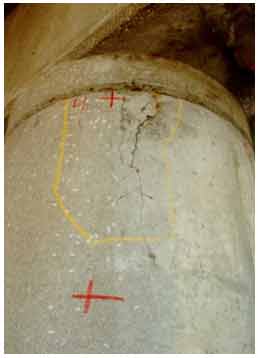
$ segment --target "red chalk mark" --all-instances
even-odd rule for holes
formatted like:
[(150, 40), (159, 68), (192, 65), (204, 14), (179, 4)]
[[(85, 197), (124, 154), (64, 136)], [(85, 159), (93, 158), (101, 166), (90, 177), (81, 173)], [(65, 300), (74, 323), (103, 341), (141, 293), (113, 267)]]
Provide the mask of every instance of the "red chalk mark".
[(124, 102), (125, 98), (126, 97), (118, 97), (117, 95), (117, 98), (114, 94), (114, 90), (112, 88), (111, 92), (111, 96), (108, 96), (100, 97), (100, 99), (105, 99), (110, 100), (110, 108), (114, 107), (113, 106), (114, 101), (117, 100), (123, 100)]
[(87, 294), (85, 298), (84, 311), (84, 313), (87, 313), (89, 311), (90, 305), (90, 297), (92, 292), (93, 286), (93, 280), (90, 280), (90, 281), (87, 288)]
[(84, 96), (79, 98), (78, 97), (74, 98), (72, 102), (72, 106), (73, 108), (80, 107), (81, 107), (81, 111), (85, 110), (87, 107), (87, 98), (88, 97)]
[(93, 284), (93, 280), (90, 280), (87, 289), (86, 294), (82, 294), (78, 293), (72, 295), (72, 298), (83, 299), (85, 299), (84, 308), (84, 313), (87, 314), (89, 310), (90, 306), (90, 300), (93, 299), (107, 300), (124, 301), (124, 297), (106, 295), (92, 294)]

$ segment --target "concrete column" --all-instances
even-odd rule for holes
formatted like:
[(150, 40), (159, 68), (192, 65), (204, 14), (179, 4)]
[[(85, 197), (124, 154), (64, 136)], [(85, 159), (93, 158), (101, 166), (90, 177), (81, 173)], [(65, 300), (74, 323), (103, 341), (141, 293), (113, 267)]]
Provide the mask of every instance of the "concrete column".
[[(253, 265), (254, 249), (253, 215), (254, 211), (254, 157), (247, 124), (243, 112), (232, 96), (213, 80), (183, 64), (144, 58), (136, 59), (99, 56), (57, 66), (24, 89), (7, 109), (9, 120), (6, 143), (5, 193), (6, 197), (5, 218), (6, 228), (5, 336), (6, 353), (254, 353), (253, 291), (254, 271)], [(107, 300), (93, 295), (109, 295)], [(72, 296), (79, 293), (88, 297)]]

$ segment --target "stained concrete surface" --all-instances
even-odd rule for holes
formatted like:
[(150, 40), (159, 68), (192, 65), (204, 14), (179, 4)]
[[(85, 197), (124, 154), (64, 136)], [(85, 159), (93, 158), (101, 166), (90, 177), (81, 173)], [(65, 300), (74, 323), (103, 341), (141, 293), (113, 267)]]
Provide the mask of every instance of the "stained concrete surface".
[(57, 4), (21, 4), (5, 19), (5, 101), (7, 102), (13, 99), (18, 91), (33, 78), (62, 59), (65, 60), (72, 54), (86, 53), (106, 36), (107, 36), (124, 22), (129, 20), (137, 11), (145, 5), (141, 4), (125, 4), (121, 3), (107, 4), (88, 3), (80, 4), (69, 3)]
[(104, 54), (118, 52), (129, 52), (133, 54), (144, 54), (184, 62), (214, 78), (234, 94), (243, 107), (250, 122), (254, 122), (254, 64), (255, 60), (254, 51), (255, 36), (254, 23), (254, 4), (201, 4), (149, 4), (128, 21), (117, 28), (108, 36), (98, 43), (89, 53), (94, 54)]
[[(65, 216), (55, 199), (51, 190), (59, 157), (60, 142), (64, 119), (65, 101), (60, 100), (30, 117), (14, 130), (6, 145), (5, 176), (6, 207), (5, 212), (5, 254), (8, 259), (5, 263), (5, 353), (254, 353), (253, 292), (253, 152), (250, 145), (233, 125), (206, 109), (188, 102), (150, 92), (120, 90), (115, 93), (126, 100), (116, 100), (111, 108), (108, 101), (99, 98), (110, 95), (108, 91), (81, 93), (80, 101), (86, 95), (88, 100), (86, 108), (72, 106), (72, 98), (69, 98), (69, 121), (60, 193), (67, 208), (81, 225), (92, 233), (95, 245), (89, 245)], [(93, 293), (116, 295), (126, 298), (124, 302), (92, 300), (89, 314), (83, 314), (83, 302), (70, 297), (74, 292), (85, 292), (90, 278), (94, 281)], [(120, 237), (119, 241), (101, 242), (108, 236)], [(136, 240), (126, 241), (126, 237), (141, 238)]]
[(16, 98), (5, 107), (5, 115), (9, 118), (8, 122), (7, 137), (11, 135), (12, 131), (24, 121), (36, 112), (59, 100), (81, 94), (83, 90), (88, 91), (103, 89), (112, 89), (130, 88), (136, 90), (147, 90), (181, 98), (194, 103), (200, 104), (218, 114), (223, 118), (230, 121), (252, 142), (249, 128), (244, 111), (234, 96), (215, 80), (187, 65), (176, 61), (170, 61), (160, 58), (154, 59), (147, 56), (134, 56), (130, 54), (120, 54), (90, 56), (80, 60), (71, 61), (59, 64), (46, 71), (22, 88)]
[(222, 84), (234, 94), (243, 106), (250, 123), (254, 125), (254, 13), (254, 4), (100, 4), (37, 4), (20, 5), (7, 18), (5, 22), (5, 97), (6, 103), (13, 99), (15, 92), (35, 76), (58, 61), (83, 58), (92, 53), (99, 53), (104, 54), (118, 52), (129, 52), (137, 55), (141, 54), (157, 56), (180, 61), (199, 69), (211, 76)]

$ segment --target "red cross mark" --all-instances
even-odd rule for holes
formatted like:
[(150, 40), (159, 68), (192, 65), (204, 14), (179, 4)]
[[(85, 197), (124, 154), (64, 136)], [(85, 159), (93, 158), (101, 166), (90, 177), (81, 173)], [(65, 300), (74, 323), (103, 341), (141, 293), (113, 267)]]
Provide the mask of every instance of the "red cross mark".
[(114, 95), (114, 91), (112, 88), (111, 93), (111, 95), (109, 96), (100, 97), (100, 99), (105, 99), (110, 100), (109, 105), (110, 103), (110, 108), (114, 107), (113, 106), (114, 101), (117, 100), (123, 100), (124, 102), (125, 98), (123, 95), (123, 97), (119, 97)]
[(72, 298), (83, 299), (85, 300), (84, 305), (84, 313), (87, 314), (89, 310), (90, 306), (90, 300), (94, 299), (107, 300), (124, 301), (124, 297), (106, 295), (92, 294), (93, 284), (93, 280), (90, 280), (86, 291), (86, 294), (82, 294), (78, 293), (72, 295)]

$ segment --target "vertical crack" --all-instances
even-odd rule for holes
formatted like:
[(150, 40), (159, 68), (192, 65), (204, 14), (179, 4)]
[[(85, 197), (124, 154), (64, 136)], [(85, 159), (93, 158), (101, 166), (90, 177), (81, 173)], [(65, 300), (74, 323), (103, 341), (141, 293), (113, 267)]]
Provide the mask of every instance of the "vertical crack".
[(146, 124), (149, 121), (153, 118), (153, 116), (147, 115), (145, 120), (142, 121), (136, 128), (135, 139), (133, 148), (131, 152), (131, 158), (130, 167), (135, 169), (136, 168), (134, 164), (135, 160), (135, 155), (138, 148), (139, 137), (141, 133), (142, 129)]
[[(136, 154), (138, 149), (139, 143), (139, 139), (143, 129), (147, 123), (155, 117), (156, 113), (151, 115), (149, 114), (145, 114), (145, 118), (138, 124), (135, 130), (135, 133), (133, 147), (131, 151), (131, 159), (128, 166), (135, 171), (138, 179), (138, 188), (140, 195), (141, 206), (140, 213), (140, 223), (144, 224), (143, 223), (144, 215), (143, 216), (144, 210), (144, 196), (151, 200), (154, 198), (152, 196), (144, 193), (142, 179), (139, 167), (135, 164), (136, 158)], [(156, 264), (156, 255), (154, 254), (147, 241), (145, 237), (143, 241), (147, 252), (148, 257), (151, 259), (154, 264)], [(124, 102), (121, 107), (121, 114), (122, 122), (124, 123), (128, 120), (126, 112), (124, 106)], [(125, 134), (122, 139), (119, 147), (120, 157), (121, 162), (124, 163), (122, 152), (121, 148), (124, 142)], [(149, 101), (141, 108), (141, 112), (144, 113), (146, 109), (149, 104)]]
[[(142, 128), (145, 126), (146, 122), (147, 122), (153, 118), (153, 116), (149, 116), (147, 115), (146, 119), (139, 124), (136, 129), (134, 146), (132, 151), (131, 152), (131, 157), (130, 168), (134, 169), (138, 178), (139, 184), (139, 189), (141, 201), (141, 214), (140, 221), (143, 225), (143, 221), (144, 201), (144, 196), (150, 198), (148, 199), (153, 199), (153, 197), (149, 195), (144, 193), (143, 190), (142, 178), (141, 177), (140, 170), (135, 164), (135, 158), (138, 147), (139, 136), (140, 136)], [(147, 252), (148, 257), (152, 260), (154, 264), (156, 264), (156, 260), (155, 262), (156, 257), (152, 250), (151, 249), (145, 237), (143, 241)]]
[[(135, 165), (135, 161), (136, 153), (138, 149), (139, 137), (141, 134), (142, 129), (146, 124), (149, 121), (155, 116), (146, 115), (146, 117), (136, 128), (135, 135), (135, 139), (133, 148), (131, 152), (131, 161), (129, 167), (135, 170), (138, 179), (139, 185), (139, 189), (141, 201), (141, 215), (140, 222), (143, 223), (143, 219), (144, 201), (144, 196), (145, 196), (152, 199), (151, 195), (144, 194), (143, 190), (142, 179), (140, 173), (140, 169)], [(148, 104), (148, 103), (143, 107), (142, 107), (141, 111), (144, 111)]]

